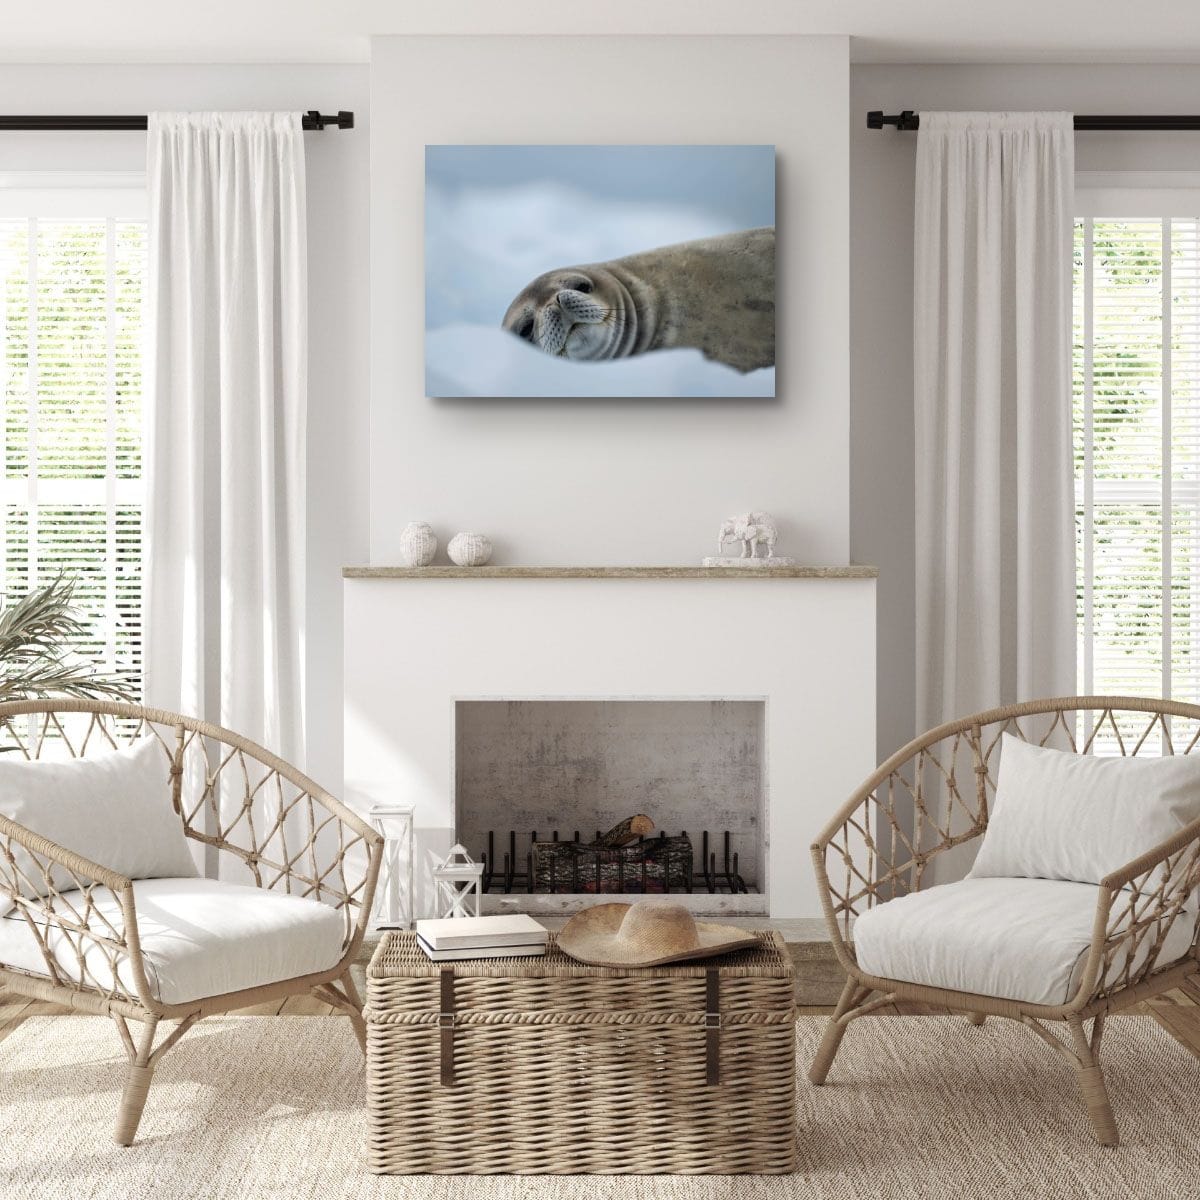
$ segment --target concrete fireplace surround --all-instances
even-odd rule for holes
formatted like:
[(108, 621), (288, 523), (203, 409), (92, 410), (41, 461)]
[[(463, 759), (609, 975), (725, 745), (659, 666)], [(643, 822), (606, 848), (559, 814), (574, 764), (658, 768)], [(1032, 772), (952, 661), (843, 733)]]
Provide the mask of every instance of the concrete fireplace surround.
[[(507, 700), (751, 701), (762, 705), (761, 813), (760, 903), (740, 910), (781, 918), (816, 917), (820, 911), (807, 848), (832, 811), (873, 768), (875, 757), (875, 570), (866, 566), (793, 568), (750, 573), (686, 567), (586, 568), (489, 567), (480, 569), (356, 567), (345, 568), (345, 788), (347, 801), (363, 813), (380, 800), (415, 806), (418, 916), (435, 913), (431, 869), (456, 838), (456, 712), (464, 702)], [(560, 827), (571, 829), (571, 816), (564, 812)]]

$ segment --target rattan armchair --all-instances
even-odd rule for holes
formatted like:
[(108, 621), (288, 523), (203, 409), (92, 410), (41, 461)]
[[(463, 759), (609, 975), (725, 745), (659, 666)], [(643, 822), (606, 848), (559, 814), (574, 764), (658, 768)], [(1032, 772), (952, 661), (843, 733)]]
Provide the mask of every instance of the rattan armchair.
[[(1144, 755), (1200, 753), (1200, 707), (1167, 701), (1118, 697), (1076, 697), (1031, 702), (993, 710), (937, 727), (898, 751), (859, 788), (819, 836), (812, 849), (823, 905), (836, 954), (849, 977), (809, 1073), (812, 1084), (823, 1085), (849, 1023), (894, 1002), (914, 1002), (964, 1012), (978, 1025), (990, 1015), (1018, 1020), (1063, 1056), (1074, 1069), (1098, 1140), (1113, 1146), (1119, 1139), (1098, 1058), (1106, 1015), (1180, 986), (1200, 1000), (1200, 952), (1194, 931), (1185, 956), (1160, 965), (1157, 954), (1172, 927), (1196, 921), (1194, 901), (1200, 882), (1200, 820), (1103, 879), (1098, 887), (1091, 944), (1075, 991), (1066, 1003), (1050, 1006), (926, 986), (870, 975), (857, 963), (852, 938), (854, 918), (875, 906), (940, 882), (938, 866), (959, 860), (945, 876), (961, 873), (961, 848), (984, 835), (995, 791), (1001, 736), (1005, 731), (1030, 743), (1082, 753)], [(1065, 1038), (1053, 1030), (1065, 1026)]]
[[(265, 890), (315, 900), (341, 912), (343, 933), (340, 956), (334, 965), (317, 973), (176, 1004), (161, 1003), (148, 979), (139, 932), (137, 882), (53, 843), (0, 815), (0, 913), (10, 902), (37, 939), (44, 962), (37, 971), (0, 962), (0, 985), (12, 992), (113, 1018), (129, 1061), (114, 1139), (129, 1146), (135, 1137), (154, 1069), (161, 1058), (199, 1018), (308, 992), (346, 1013), (365, 1054), (365, 1025), (351, 970), (366, 930), (382, 853), (380, 834), (322, 788), (270, 752), (225, 729), (171, 713), (126, 704), (75, 700), (0, 703), (0, 748), (29, 758), (76, 758), (121, 747), (149, 734), (162, 746), (164, 799), (180, 817), (186, 838), (206, 848), (208, 874)], [(175, 1023), (155, 1045), (160, 1023)], [(142, 1023), (139, 1034), (130, 1033), (130, 1020)]]

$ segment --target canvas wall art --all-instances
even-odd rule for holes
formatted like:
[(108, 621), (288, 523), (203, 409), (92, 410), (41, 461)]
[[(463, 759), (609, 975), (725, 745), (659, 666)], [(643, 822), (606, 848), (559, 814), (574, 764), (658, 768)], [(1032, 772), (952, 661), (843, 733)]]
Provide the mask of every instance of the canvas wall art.
[(775, 392), (775, 159), (773, 146), (511, 146), (428, 146), (426, 150), (426, 392), (430, 397), (604, 397), (773, 396)]

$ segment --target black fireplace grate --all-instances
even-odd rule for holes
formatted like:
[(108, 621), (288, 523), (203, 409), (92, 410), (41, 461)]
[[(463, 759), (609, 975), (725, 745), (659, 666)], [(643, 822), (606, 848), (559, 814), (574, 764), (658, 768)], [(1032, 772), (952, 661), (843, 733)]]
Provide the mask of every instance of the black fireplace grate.
[[(563, 856), (544, 854), (535, 865), (536, 845), (540, 842), (560, 843), (560, 831), (553, 830), (549, 839), (540, 839), (537, 831), (519, 835), (514, 829), (507, 832), (507, 849), (497, 856), (497, 832), (489, 829), (481, 859), (483, 866), (482, 889), (485, 893), (590, 894), (747, 893), (751, 890), (739, 872), (739, 854), (732, 846), (732, 834), (726, 829), (714, 840), (708, 830), (702, 831), (698, 863), (693, 845), (686, 831), (673, 838), (662, 832), (657, 837), (641, 838), (623, 847), (599, 849), (583, 844), (579, 830), (573, 832), (571, 853)], [(709, 844), (719, 840), (721, 857)]]

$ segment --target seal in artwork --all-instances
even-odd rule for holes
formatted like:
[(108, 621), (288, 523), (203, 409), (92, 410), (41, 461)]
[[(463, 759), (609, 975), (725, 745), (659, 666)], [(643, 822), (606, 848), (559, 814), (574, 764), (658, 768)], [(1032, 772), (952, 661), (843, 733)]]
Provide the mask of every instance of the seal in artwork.
[(501, 326), (549, 354), (576, 360), (604, 360), (622, 358), (666, 348), (690, 347), (743, 373), (775, 364), (775, 229), (766, 227), (656, 248), (605, 262), (555, 269), (538, 276), (515, 297), (504, 316)]

